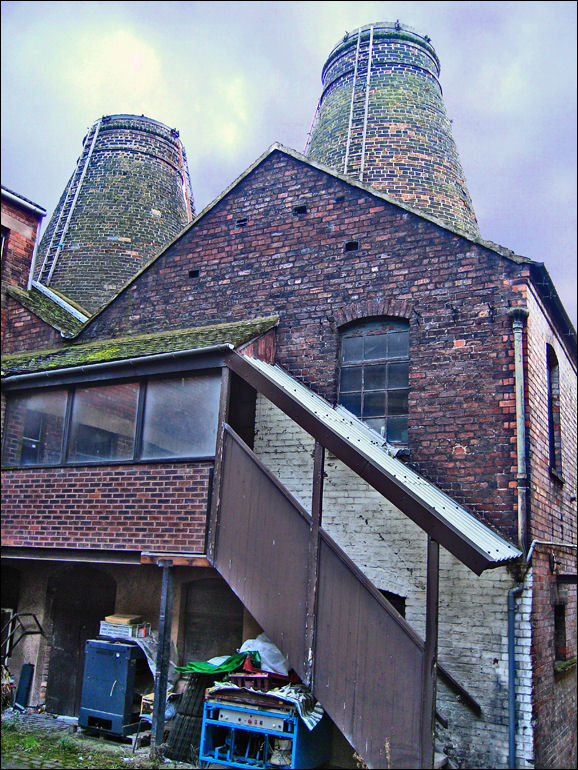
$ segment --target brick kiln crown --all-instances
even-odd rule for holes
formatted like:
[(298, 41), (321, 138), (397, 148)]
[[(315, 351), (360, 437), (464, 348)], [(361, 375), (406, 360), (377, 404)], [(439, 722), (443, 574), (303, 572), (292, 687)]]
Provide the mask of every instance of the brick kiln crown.
[(91, 312), (95, 312), (114, 296), (119, 289), (180, 232), (192, 217), (192, 199), (186, 155), (177, 131), (145, 116), (125, 115), (109, 115), (96, 121), (83, 140), (83, 147), (76, 167), (53, 214), (39, 247), (36, 281), (59, 291)]
[(478, 226), (445, 109), (439, 79), (439, 60), (428, 38), (399, 23), (382, 22), (362, 27), (345, 36), (329, 55), (322, 73), (323, 90), (306, 151), (308, 156), (387, 193), (390, 197), (440, 220), (449, 226), (473, 236), (479, 236)]

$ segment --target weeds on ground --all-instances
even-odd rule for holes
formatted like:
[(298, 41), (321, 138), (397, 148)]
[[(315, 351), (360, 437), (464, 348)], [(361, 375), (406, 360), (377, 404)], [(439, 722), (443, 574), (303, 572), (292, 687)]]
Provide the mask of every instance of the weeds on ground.
[(64, 768), (96, 768), (104, 770), (125, 769), (151, 770), (176, 766), (151, 760), (148, 749), (133, 755), (131, 745), (110, 743), (80, 734), (71, 734), (31, 727), (23, 722), (2, 721), (2, 756), (14, 755), (35, 757)]

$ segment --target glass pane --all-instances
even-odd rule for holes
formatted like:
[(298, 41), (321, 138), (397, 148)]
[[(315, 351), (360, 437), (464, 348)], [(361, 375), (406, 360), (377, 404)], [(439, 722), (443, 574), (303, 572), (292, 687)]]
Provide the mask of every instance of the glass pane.
[(147, 388), (143, 428), (143, 445), (141, 457), (145, 459), (152, 459), (168, 457), (211, 457), (215, 454), (220, 392), (220, 375), (200, 375), (195, 377), (149, 382)]
[(401, 391), (388, 391), (388, 415), (408, 415), (408, 391), (399, 390)]
[(390, 364), (389, 371), (388, 388), (407, 388), (409, 384), (408, 372), (409, 374), (409, 364), (407, 362)]
[(363, 409), (363, 418), (381, 416), (385, 414), (385, 392), (379, 392), (371, 393), (372, 392), (364, 394)]
[(136, 414), (139, 385), (135, 383), (123, 384), (77, 389), (74, 395), (68, 458), (71, 461), (118, 460), (133, 459)]
[(367, 390), (385, 390), (385, 375), (386, 369), (385, 365), (371, 365), (364, 368), (364, 388)]
[(341, 358), (342, 362), (359, 361), (363, 360), (363, 338), (359, 336), (355, 336), (353, 337), (343, 337), (342, 342)]
[(375, 431), (382, 436), (386, 435), (385, 434), (385, 418), (375, 418), (364, 420), (364, 423)]
[(365, 337), (365, 347), (364, 360), (371, 360), (382, 359), (386, 357), (386, 340), (389, 335), (381, 334), (373, 334)]
[(395, 332), (388, 335), (388, 358), (409, 357), (409, 332)]
[(359, 417), (361, 416), (361, 394), (342, 394), (340, 397), (340, 404), (356, 416)]
[(387, 420), (387, 440), (394, 443), (402, 443), (406, 444), (408, 440), (408, 417), (389, 417)]
[(61, 459), (61, 449), (67, 397), (66, 391), (54, 391), (31, 395), (17, 396), (8, 401), (2, 459), (3, 465), (57, 465)]
[(361, 367), (348, 367), (341, 370), (340, 388), (340, 392), (361, 391), (362, 371)]

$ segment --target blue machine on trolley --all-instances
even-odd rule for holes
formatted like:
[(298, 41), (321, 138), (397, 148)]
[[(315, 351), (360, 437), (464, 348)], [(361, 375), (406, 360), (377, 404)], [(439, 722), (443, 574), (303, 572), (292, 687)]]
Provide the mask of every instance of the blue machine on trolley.
[(219, 764), (230, 767), (243, 768), (316, 768), (328, 761), (330, 752), (330, 723), (326, 715), (311, 732), (304, 724), (294, 707), (289, 705), (271, 708), (227, 701), (210, 699), (205, 702), (203, 718), (199, 759), (202, 768), (212, 764)]

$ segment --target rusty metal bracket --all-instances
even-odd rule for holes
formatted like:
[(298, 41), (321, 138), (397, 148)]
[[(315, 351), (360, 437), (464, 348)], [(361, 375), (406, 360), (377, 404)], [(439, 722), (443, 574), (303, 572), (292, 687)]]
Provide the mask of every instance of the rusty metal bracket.
[[(46, 635), (39, 621), (34, 613), (17, 613), (11, 617), (9, 621), (3, 626), (0, 632), (0, 636), (5, 646), (2, 656), (2, 665), (6, 665), (6, 660), (21, 640), (26, 636), (40, 634), (44, 636)], [(22, 621), (23, 618), (33, 618), (33, 627), (27, 627)], [(20, 635), (14, 642), (14, 637), (17, 631), (21, 631)]]

